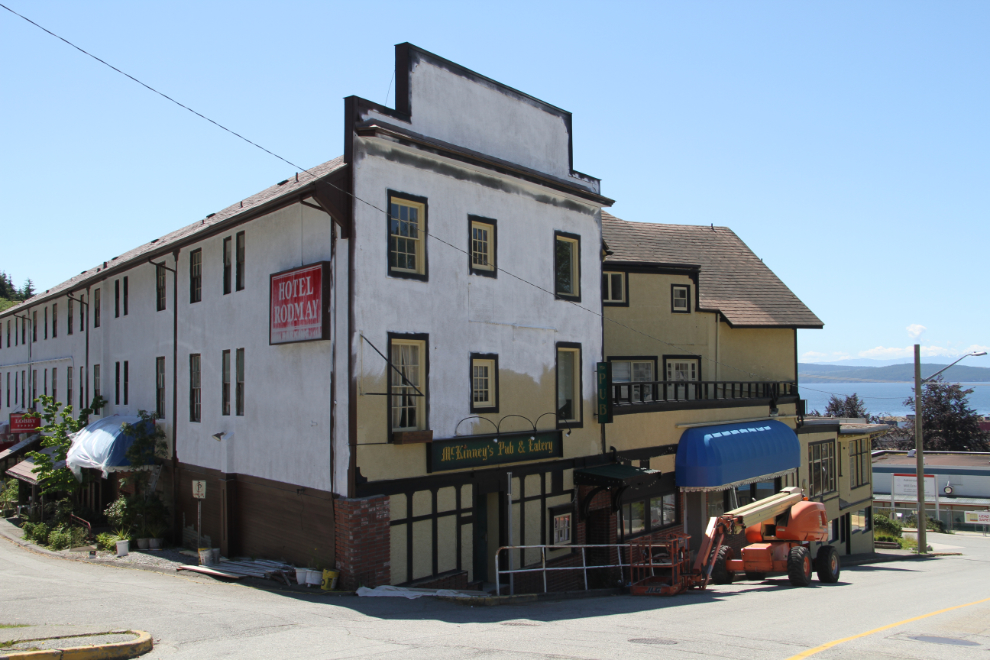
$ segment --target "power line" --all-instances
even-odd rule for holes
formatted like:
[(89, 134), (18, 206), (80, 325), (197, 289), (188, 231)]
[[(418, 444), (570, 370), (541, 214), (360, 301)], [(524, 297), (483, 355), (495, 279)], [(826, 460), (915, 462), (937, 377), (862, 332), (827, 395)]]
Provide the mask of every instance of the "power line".
[[(318, 179), (309, 169), (300, 166), (186, 105), (136, 78), (12, 9), (1, 3), (0, 7), (19, 17), (55, 38), (165, 99), (296, 169)], [(563, 300), (597, 317), (670, 347), (684, 351), (691, 352), (688, 348), (664, 340), (605, 316), (601, 313), (569, 300)], [(316, 183), (327, 185), (384, 214), (391, 220), (391, 216), (389, 212), (328, 181), (318, 181)], [(502, 268), (496, 269), (557, 299), (556, 293)], [(704, 361), (743, 373), (759, 381), (759, 376), (746, 370), (705, 356)], [(428, 232), (422, 232), (427, 236), (466, 255), (468, 250), (460, 248), (445, 240)]]

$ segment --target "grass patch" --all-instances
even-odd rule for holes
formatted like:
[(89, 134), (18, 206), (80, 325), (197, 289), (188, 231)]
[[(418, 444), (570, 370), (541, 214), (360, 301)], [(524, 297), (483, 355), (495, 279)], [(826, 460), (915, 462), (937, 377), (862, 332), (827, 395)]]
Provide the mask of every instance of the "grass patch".
[(29, 624), (4, 624), (0, 623), (0, 629), (7, 629), (14, 628), (29, 627)]

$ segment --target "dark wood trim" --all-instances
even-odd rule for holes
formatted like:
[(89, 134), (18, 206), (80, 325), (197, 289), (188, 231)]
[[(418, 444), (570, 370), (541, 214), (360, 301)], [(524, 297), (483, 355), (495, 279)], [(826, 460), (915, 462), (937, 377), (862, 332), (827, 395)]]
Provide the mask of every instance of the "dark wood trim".
[[(422, 367), (423, 373), (423, 385), (419, 386), (424, 396), (424, 430), (429, 430), (430, 424), (430, 400), (429, 379), (430, 375), (429, 366), (429, 358), (430, 350), (429, 335), (425, 333), (400, 333), (388, 332), (388, 336), (386, 354), (391, 361), (393, 339), (397, 339), (423, 342), (423, 363)], [(392, 429), (391, 407), (392, 395), (392, 369), (387, 369), (388, 373), (386, 382), (387, 392), (385, 400), (388, 435), (387, 442), (395, 443), (394, 433)]]
[[(386, 215), (386, 273), (387, 277), (424, 281), (429, 281), (428, 238), (428, 217), (429, 213), (428, 198), (405, 193), (389, 189), (387, 193)], [(391, 207), (393, 198), (423, 204), (423, 216), (421, 226), (419, 230), (422, 234), (419, 240), (423, 255), (419, 255), (422, 260), (422, 273), (410, 273), (398, 270), (393, 270), (389, 262), (391, 235)]]
[[(619, 269), (607, 270), (603, 267), (602, 272), (603, 280), (608, 275), (617, 274), (621, 275), (623, 293), (623, 300), (619, 302), (605, 300), (604, 295), (602, 297), (603, 306), (610, 307), (630, 307), (629, 292), (629, 281), (628, 272)], [(604, 294), (604, 286), (603, 291)]]
[[(607, 356), (606, 361), (610, 363), (617, 361), (648, 361), (652, 362), (654, 369), (653, 380), (660, 380), (658, 371), (659, 367), (658, 356), (628, 356), (618, 355), (616, 356)], [(614, 381), (614, 368), (613, 371), (613, 384), (623, 385)], [(634, 384), (633, 380), (628, 384)]]
[[(702, 376), (702, 357), (699, 355), (665, 355), (662, 356), (663, 368), (663, 377), (661, 380), (667, 381), (667, 364), (668, 360), (688, 360), (692, 359), (697, 361), (697, 368), (698, 370), (696, 382), (699, 382), (704, 380)], [(693, 381), (685, 381), (689, 383)]]
[[(554, 232), (553, 255), (553, 289), (555, 298), (559, 300), (580, 303), (582, 295), (581, 268), (581, 236), (576, 234), (555, 230)], [(576, 286), (578, 290), (577, 295), (567, 294), (562, 294), (557, 292), (557, 272), (558, 268), (557, 259), (557, 243), (559, 238), (574, 240), (577, 244), (577, 250), (574, 256), (576, 260)]]
[(750, 407), (768, 407), (774, 400), (778, 406), (797, 402), (798, 396), (781, 396), (775, 400), (770, 398), (707, 399), (666, 402), (661, 401), (650, 403), (637, 404), (633, 406), (613, 406), (613, 415), (618, 415), (653, 412), (661, 412), (682, 410), (715, 409)]
[[(470, 412), (478, 414), (490, 413), (495, 414), (499, 413), (500, 398), (499, 385), (499, 358), (498, 354), (490, 353), (471, 353), (469, 360), (469, 382)], [(494, 364), (493, 385), (495, 406), (491, 407), (476, 407), (473, 398), (473, 363), (475, 359), (480, 360), (493, 360)]]
[[(583, 349), (581, 343), (569, 342), (555, 342), (555, 371), (554, 376), (555, 392), (554, 401), (556, 426), (557, 430), (569, 430), (575, 428), (583, 428)], [(576, 393), (577, 418), (573, 421), (562, 421), (556, 413), (559, 399), (559, 367), (557, 363), (559, 352), (562, 349), (577, 349), (578, 357), (575, 373), (577, 378)]]
[(664, 263), (641, 262), (611, 261), (607, 259), (602, 264), (603, 268), (612, 271), (620, 271), (628, 273), (653, 274), (679, 275), (696, 278), (700, 270), (700, 265)]
[[(497, 220), (480, 216), (468, 214), (467, 218), (468, 236), (468, 244), (467, 248), (468, 258), (469, 274), (493, 278), (497, 278), (498, 268), (497, 264), (498, 262), (497, 253), (498, 249), (497, 236)], [(476, 268), (473, 263), (472, 243), (473, 239), (472, 232), (472, 224), (476, 222), (482, 224), (486, 224), (491, 226), (491, 235), (492, 269), (490, 270)]]
[[(691, 314), (691, 291), (692, 289), (690, 285), (672, 283), (671, 288), (670, 303), (671, 313), (678, 314)], [(686, 300), (688, 308), (685, 310), (679, 310), (674, 307), (674, 291), (677, 289), (686, 289), (687, 293)], [(695, 291), (697, 291), (698, 287), (694, 287)], [(695, 309), (697, 309), (697, 302), (695, 305)]]

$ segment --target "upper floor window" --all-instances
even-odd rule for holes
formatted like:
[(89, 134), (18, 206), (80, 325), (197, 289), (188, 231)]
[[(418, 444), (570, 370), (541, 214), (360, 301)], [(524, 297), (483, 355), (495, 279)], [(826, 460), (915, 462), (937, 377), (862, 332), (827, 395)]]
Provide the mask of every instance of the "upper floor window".
[(426, 339), (390, 337), (390, 353), (391, 362), (389, 388), (390, 402), (391, 428), (393, 432), (423, 430), (427, 428), (426, 411), (426, 353), (428, 345)]
[(570, 299), (580, 303), (580, 236), (557, 231), (555, 235), (554, 267), (555, 273), (555, 293), (558, 298)]
[(480, 275), (493, 277), (497, 277), (496, 256), (496, 221), (489, 219), (473, 216), (469, 216), (469, 236), (470, 272)]
[(698, 358), (691, 356), (682, 357), (678, 356), (665, 356), (664, 358), (666, 377), (666, 381), (677, 382), (692, 382), (700, 380), (700, 367)]
[[(654, 381), (655, 359), (610, 359), (612, 370), (612, 380), (614, 384), (623, 383), (650, 382)], [(650, 400), (652, 393), (651, 388), (637, 385), (619, 387), (619, 399), (626, 400), (632, 394), (632, 401)]]
[(35, 310), (32, 314), (32, 342), (38, 342), (38, 331), (37, 333), (38, 325), (38, 314)]
[(156, 311), (162, 311), (166, 309), (167, 302), (166, 289), (166, 268), (162, 265), (156, 265)]
[(201, 356), (198, 354), (191, 354), (189, 372), (190, 376), (189, 387), (189, 408), (190, 422), (201, 422)]
[(395, 276), (422, 279), (427, 279), (426, 248), (427, 222), (426, 198), (403, 196), (389, 192), (389, 274)]
[(231, 293), (232, 288), (233, 266), (233, 241), (231, 237), (223, 238), (222, 247), (223, 278), (222, 285), (222, 293), (225, 295)]
[(235, 415), (240, 416), (244, 416), (245, 402), (245, 348), (238, 348), (235, 354)]
[(48, 338), (48, 309), (46, 306), (43, 310), (43, 317), (44, 321), (43, 328), (43, 337), (46, 341)]
[(850, 488), (855, 488), (869, 483), (872, 471), (871, 442), (869, 438), (864, 438), (850, 441), (849, 450)]
[(471, 412), (483, 412), (498, 413), (498, 356), (494, 354), (471, 354), (471, 375), (472, 389)]
[(602, 298), (604, 303), (609, 304), (627, 304), (626, 291), (626, 277), (624, 272), (603, 272), (602, 277)]
[(82, 333), (85, 329), (86, 311), (85, 296), (80, 294), (79, 302), (80, 300), (79, 319), (79, 331)]
[(129, 311), (129, 279), (126, 275), (123, 279), (123, 314), (124, 316), (128, 315)]
[(196, 249), (190, 252), (190, 303), (196, 303), (201, 301), (202, 287), (202, 249)]
[(166, 374), (165, 357), (156, 357), (156, 418), (160, 419), (164, 419), (165, 415), (166, 397)]
[(235, 290), (238, 291), (245, 289), (245, 269), (246, 247), (246, 239), (245, 232), (241, 231), (236, 234), (235, 239)]
[(94, 290), (93, 298), (94, 328), (99, 328), (101, 325), (101, 289), (99, 288)]
[(52, 337), (57, 339), (58, 325), (57, 303), (53, 303), (52, 308)]
[(675, 313), (686, 313), (690, 312), (690, 300), (689, 295), (690, 287), (685, 285), (672, 285), (671, 290), (671, 311)]
[(67, 300), (67, 334), (71, 335), (73, 334), (74, 326), (73, 311), (74, 313), (74, 300), (70, 296)]
[(579, 344), (565, 343), (558, 343), (556, 350), (556, 410), (558, 423), (562, 427), (570, 428), (581, 422), (581, 349)]
[(822, 442), (808, 444), (808, 464), (809, 468), (808, 491), (808, 497), (814, 497), (835, 491), (835, 468), (834, 439)]
[(225, 416), (230, 415), (231, 389), (230, 391), (231, 381), (231, 359), (230, 350), (222, 350), (221, 381), (222, 385), (221, 400), (221, 414)]
[(119, 319), (120, 313), (120, 279), (114, 281), (114, 317)]

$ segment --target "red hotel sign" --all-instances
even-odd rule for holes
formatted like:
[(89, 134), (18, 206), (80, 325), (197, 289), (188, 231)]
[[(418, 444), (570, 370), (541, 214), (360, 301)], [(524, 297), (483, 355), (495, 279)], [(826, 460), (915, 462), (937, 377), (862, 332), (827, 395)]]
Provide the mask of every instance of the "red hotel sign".
[(271, 275), (270, 286), (270, 344), (279, 344), (329, 339), (330, 335), (329, 310), (330, 300), (330, 262), (321, 262)]
[(22, 413), (10, 413), (10, 433), (31, 433), (41, 428), (41, 422), (40, 418), (26, 416)]

